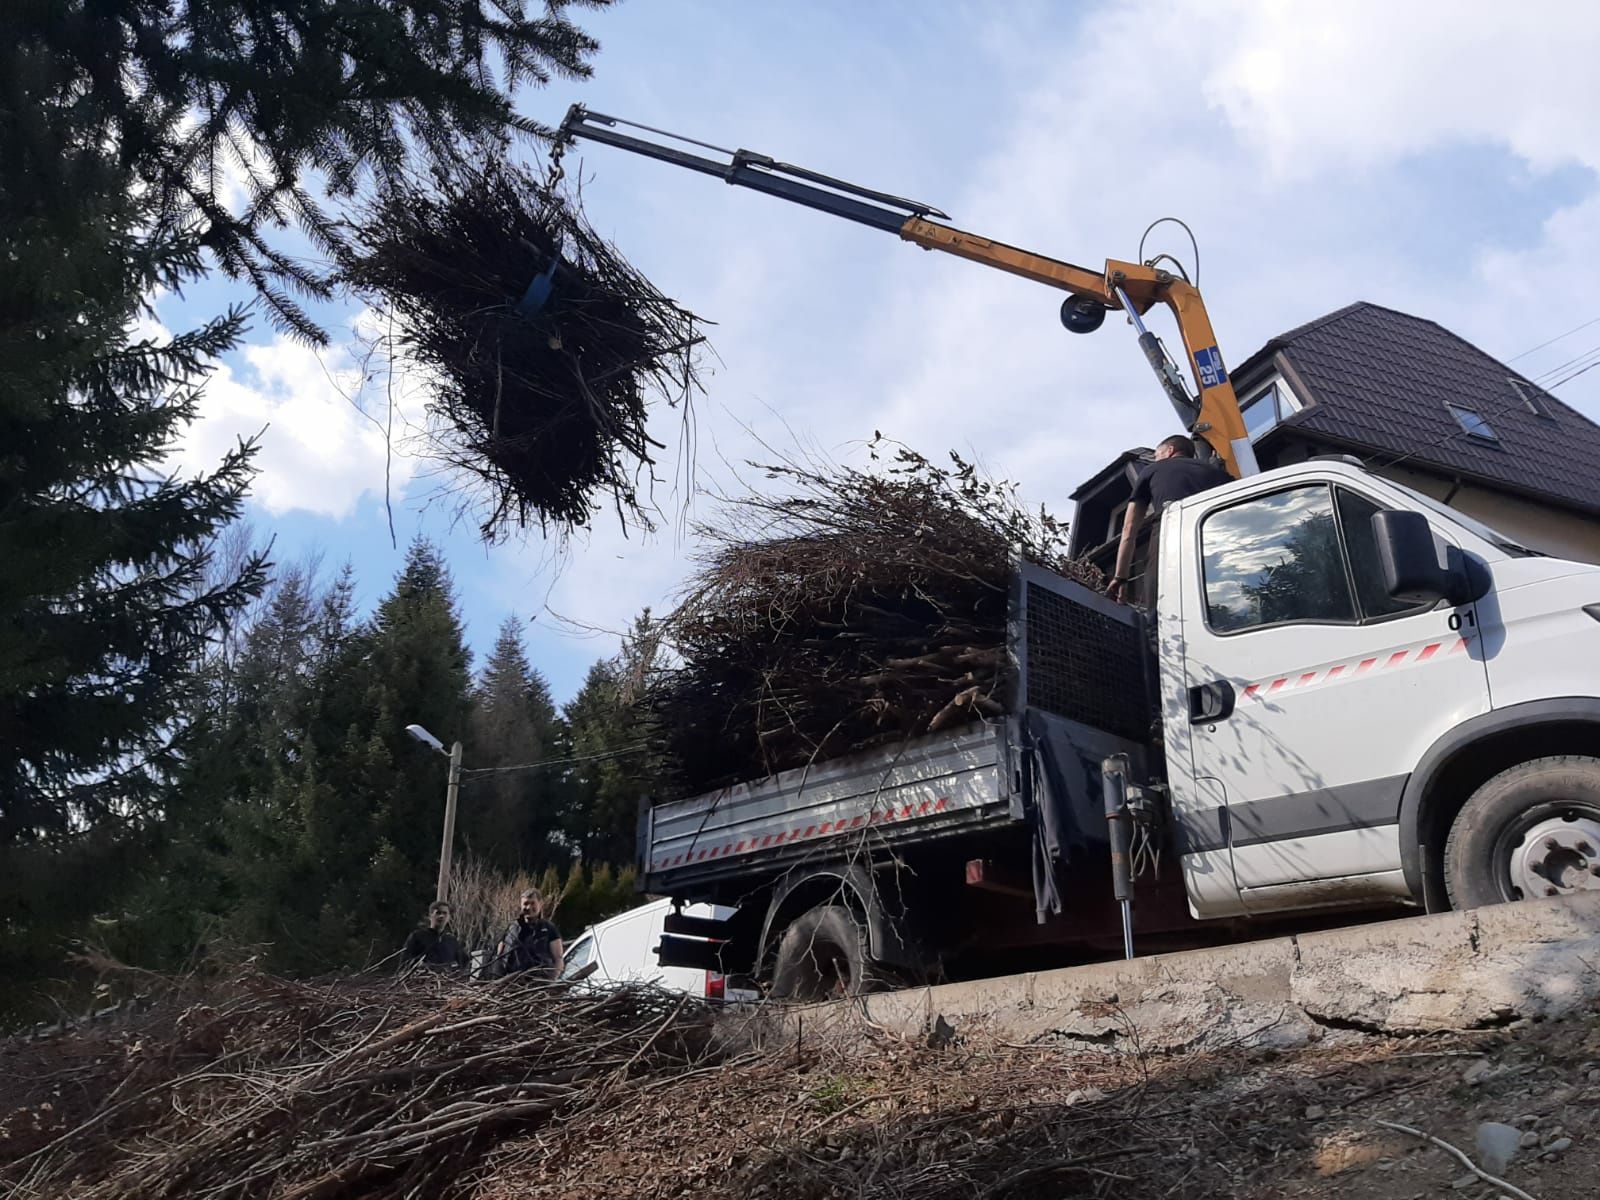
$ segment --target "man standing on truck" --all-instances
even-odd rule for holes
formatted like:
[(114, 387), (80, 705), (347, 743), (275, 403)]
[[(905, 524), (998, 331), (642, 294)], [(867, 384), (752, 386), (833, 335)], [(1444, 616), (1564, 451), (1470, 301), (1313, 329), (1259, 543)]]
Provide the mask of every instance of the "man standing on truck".
[(412, 930), (405, 943), (402, 952), (402, 969), (409, 968), (420, 962), (425, 966), (442, 969), (459, 969), (467, 967), (468, 957), (455, 935), (447, 930), (452, 913), (450, 905), (443, 901), (437, 901), (429, 906), (426, 925)]
[(1137, 476), (1125, 514), (1113, 577), (1106, 592), (1114, 600), (1132, 599), (1129, 594), (1134, 578), (1131, 574), (1139, 530), (1147, 511), (1155, 517), (1148, 543), (1148, 551), (1138, 590), (1138, 601), (1148, 608), (1155, 604), (1159, 542), (1159, 519), (1163, 506), (1232, 481), (1230, 477), (1219, 465), (1197, 460), (1194, 441), (1185, 435), (1173, 435), (1163, 440), (1158, 446), (1149, 465)]
[(502, 975), (533, 970), (539, 978), (553, 979), (558, 978), (564, 966), (564, 944), (558, 928), (544, 917), (544, 902), (541, 893), (535, 887), (522, 892), (520, 899), (521, 913), (504, 934), (497, 951), (497, 959), (502, 965)]

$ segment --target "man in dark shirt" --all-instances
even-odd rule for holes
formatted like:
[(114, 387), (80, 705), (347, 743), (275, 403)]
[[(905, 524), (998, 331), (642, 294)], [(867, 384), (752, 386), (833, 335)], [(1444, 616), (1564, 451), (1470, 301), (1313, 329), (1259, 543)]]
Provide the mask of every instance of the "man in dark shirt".
[[(1231, 481), (1231, 477), (1219, 466), (1196, 459), (1194, 442), (1186, 436), (1174, 435), (1163, 440), (1156, 449), (1152, 462), (1137, 477), (1125, 515), (1113, 579), (1108, 588), (1108, 595), (1115, 600), (1127, 598), (1133, 581), (1130, 575), (1140, 527), (1147, 512), (1158, 518), (1164, 506)], [(1159, 541), (1158, 523), (1151, 531), (1148, 553), (1139, 594), (1145, 605), (1153, 606), (1156, 593), (1156, 575)]]
[(521, 913), (504, 934), (496, 953), (503, 975), (532, 970), (541, 977), (551, 979), (558, 978), (564, 966), (564, 943), (556, 926), (544, 917), (544, 901), (538, 889), (528, 889), (520, 897)]
[(465, 968), (468, 961), (467, 955), (457, 939), (447, 928), (451, 915), (449, 903), (438, 901), (429, 906), (426, 925), (412, 930), (405, 943), (402, 953), (402, 967), (409, 967), (419, 961), (429, 967), (451, 969)]

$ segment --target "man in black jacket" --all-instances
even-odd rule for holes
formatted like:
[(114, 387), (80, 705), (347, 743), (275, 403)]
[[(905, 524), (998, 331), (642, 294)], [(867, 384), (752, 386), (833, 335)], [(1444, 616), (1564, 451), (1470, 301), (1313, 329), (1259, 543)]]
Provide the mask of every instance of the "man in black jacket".
[(1153, 607), (1156, 597), (1160, 512), (1165, 505), (1230, 482), (1232, 478), (1218, 465), (1197, 460), (1194, 442), (1184, 435), (1173, 435), (1160, 442), (1150, 464), (1138, 475), (1126, 510), (1113, 579), (1108, 588), (1108, 595), (1115, 600), (1132, 599), (1134, 579), (1131, 574), (1139, 529), (1148, 511), (1159, 520), (1150, 533), (1147, 557), (1137, 593), (1144, 606)]
[(537, 889), (530, 889), (522, 893), (520, 900), (521, 915), (507, 929), (496, 951), (502, 974), (532, 971), (537, 976), (549, 979), (558, 978), (564, 966), (564, 944), (558, 928), (544, 916), (544, 899)]
[(453, 933), (446, 931), (452, 914), (449, 903), (437, 900), (429, 907), (426, 925), (412, 930), (407, 939), (402, 952), (402, 966), (408, 968), (419, 961), (425, 966), (442, 969), (464, 969), (468, 962), (467, 954)]

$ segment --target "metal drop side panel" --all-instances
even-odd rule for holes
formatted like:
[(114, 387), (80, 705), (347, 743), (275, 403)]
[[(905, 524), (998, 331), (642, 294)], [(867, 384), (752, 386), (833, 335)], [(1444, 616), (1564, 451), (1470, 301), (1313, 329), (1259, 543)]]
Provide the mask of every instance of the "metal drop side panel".
[(961, 833), (989, 824), (1007, 824), (1021, 818), (1020, 798), (1014, 797), (1007, 748), (1007, 723), (1001, 722), (853, 755), (692, 798), (656, 805), (643, 815), (642, 864), (646, 891), (663, 891), (752, 869), (777, 870), (801, 859), (845, 853), (853, 839), (894, 844)]
[(1156, 716), (1150, 677), (1153, 666), (1146, 644), (1140, 613), (1036, 565), (1024, 562), (1018, 564), (1013, 602), (1014, 619), (1010, 638), (1017, 672), (1014, 710), (1038, 709), (1140, 744), (1147, 741)]

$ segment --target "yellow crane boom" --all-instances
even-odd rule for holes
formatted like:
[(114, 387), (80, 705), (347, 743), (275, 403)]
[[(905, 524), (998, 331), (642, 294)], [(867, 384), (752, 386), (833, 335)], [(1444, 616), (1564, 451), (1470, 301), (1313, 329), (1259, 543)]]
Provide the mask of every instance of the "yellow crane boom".
[[(1209, 445), (1232, 476), (1255, 474), (1257, 469), (1249, 437), (1199, 290), (1183, 277), (1153, 265), (1108, 259), (1103, 271), (1095, 271), (943, 224), (948, 215), (929, 205), (869, 189), (748, 151), (725, 149), (573, 105), (559, 129), (554, 156), (557, 164), (567, 145), (580, 138), (613, 146), (705, 174), (901, 236), (916, 246), (953, 255), (1070, 293), (1060, 317), (1069, 331), (1087, 333), (1099, 327), (1108, 311), (1124, 311), (1137, 329), (1140, 346), (1188, 431)], [(1158, 338), (1144, 326), (1141, 316), (1160, 303), (1173, 312), (1198, 391), (1193, 394)], [(720, 159), (623, 131), (622, 126), (727, 157)]]

